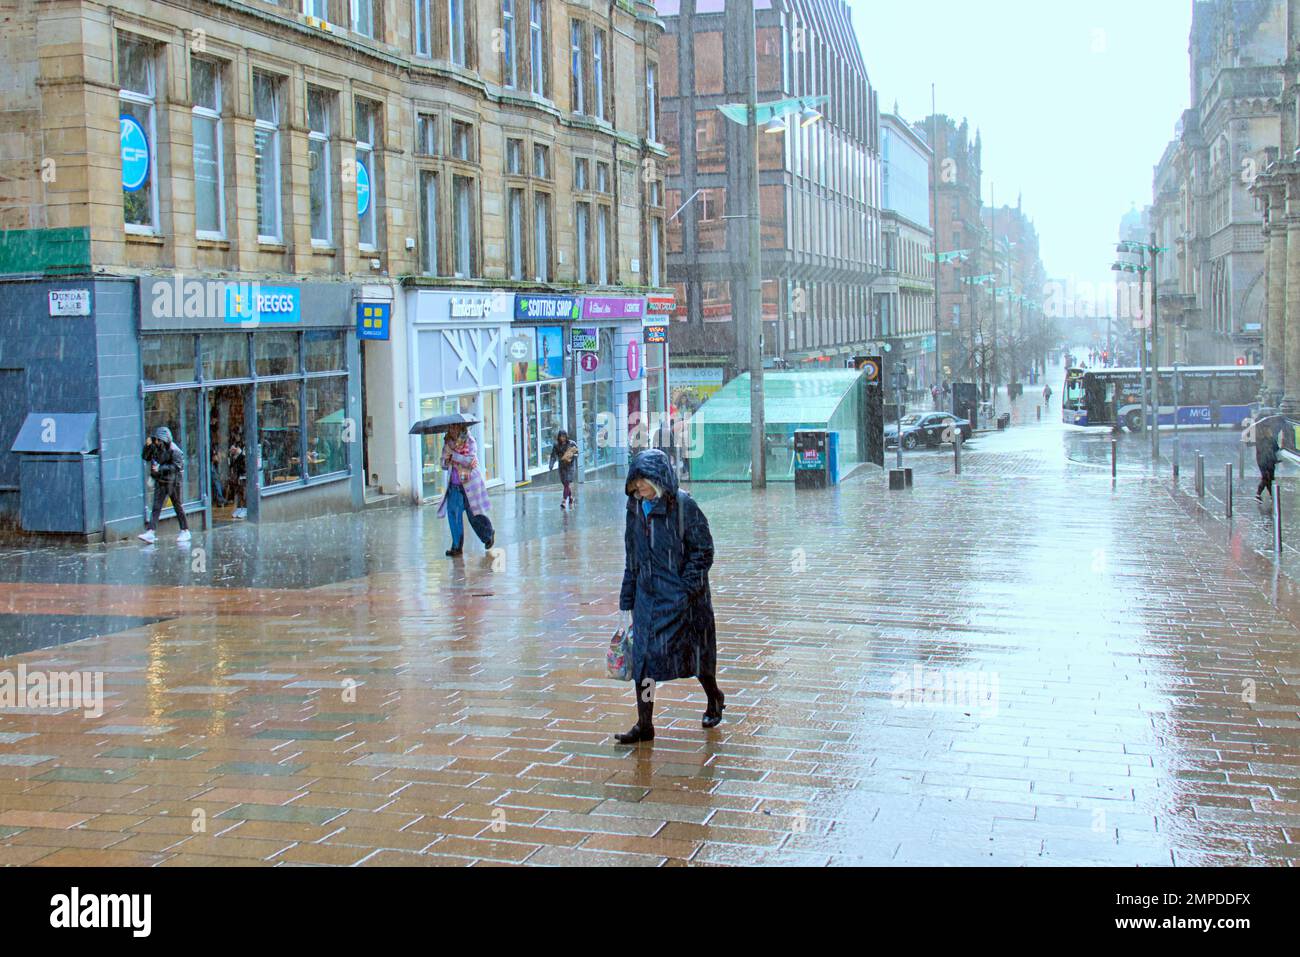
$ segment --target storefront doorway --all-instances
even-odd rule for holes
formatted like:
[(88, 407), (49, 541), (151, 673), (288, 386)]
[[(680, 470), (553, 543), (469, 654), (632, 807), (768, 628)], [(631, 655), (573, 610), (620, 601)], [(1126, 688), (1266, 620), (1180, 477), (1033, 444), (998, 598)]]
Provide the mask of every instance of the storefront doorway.
[[(222, 524), (245, 518), (243, 510), (247, 508), (247, 477), (246, 414), (250, 387), (242, 385), (226, 385), (206, 389), (210, 459), (209, 464), (209, 489), (213, 524)], [(245, 452), (244, 479), (242, 484), (235, 463), (236, 457), (231, 451), (236, 447)]]

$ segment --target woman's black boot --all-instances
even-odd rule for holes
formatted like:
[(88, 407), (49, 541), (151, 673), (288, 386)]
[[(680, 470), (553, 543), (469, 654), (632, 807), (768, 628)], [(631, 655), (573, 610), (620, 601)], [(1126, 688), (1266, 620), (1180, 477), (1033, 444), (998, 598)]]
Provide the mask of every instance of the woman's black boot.
[[(616, 741), (621, 744), (634, 744), (641, 741), (650, 741), (654, 739), (655, 733), (652, 721), (653, 703), (652, 691), (643, 692), (638, 689), (637, 696), (637, 702), (638, 722), (628, 732), (615, 734)], [(650, 700), (642, 700), (647, 694), (651, 695)]]
[(705, 729), (716, 727), (722, 721), (722, 712), (725, 708), (725, 696), (719, 688), (713, 676), (701, 676), (699, 680), (707, 695), (708, 703), (702, 718), (702, 725)]

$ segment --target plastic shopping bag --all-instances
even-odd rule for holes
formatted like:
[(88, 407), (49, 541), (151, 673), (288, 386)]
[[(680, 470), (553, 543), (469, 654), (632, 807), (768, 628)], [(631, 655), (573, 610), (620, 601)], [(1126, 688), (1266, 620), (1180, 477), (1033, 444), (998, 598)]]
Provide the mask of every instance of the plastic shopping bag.
[(616, 631), (610, 642), (606, 658), (606, 667), (607, 677), (615, 680), (626, 681), (632, 680), (632, 627), (625, 630)]

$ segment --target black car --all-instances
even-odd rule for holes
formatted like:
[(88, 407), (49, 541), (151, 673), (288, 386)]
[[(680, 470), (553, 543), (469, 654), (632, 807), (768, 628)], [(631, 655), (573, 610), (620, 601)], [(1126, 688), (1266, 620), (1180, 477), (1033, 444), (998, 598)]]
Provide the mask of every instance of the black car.
[[(930, 448), (936, 448), (946, 442), (950, 442), (953, 434), (949, 429), (959, 429), (964, 443), (972, 437), (972, 427), (969, 421), (946, 412), (932, 412), (930, 413), (912, 413), (902, 417), (902, 443), (904, 449), (914, 449), (923, 444)], [(898, 440), (898, 423), (886, 423), (884, 430), (886, 447), (895, 447)]]

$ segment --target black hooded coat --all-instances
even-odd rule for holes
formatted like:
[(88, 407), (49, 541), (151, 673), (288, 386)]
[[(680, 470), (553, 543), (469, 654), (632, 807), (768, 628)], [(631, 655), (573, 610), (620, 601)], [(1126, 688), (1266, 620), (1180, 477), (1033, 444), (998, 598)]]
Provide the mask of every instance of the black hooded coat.
[[(658, 449), (639, 452), (630, 467), (626, 483), (628, 494), (625, 536), (625, 567), (619, 608), (633, 612), (633, 679), (661, 681), (716, 674), (716, 630), (708, 576), (715, 555), (708, 522), (698, 504), (680, 488), (668, 457)], [(640, 500), (631, 493), (631, 482), (642, 478), (650, 480), (663, 490), (647, 517)]]

